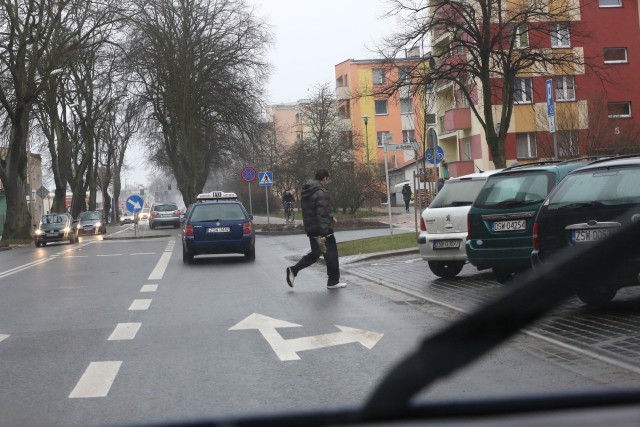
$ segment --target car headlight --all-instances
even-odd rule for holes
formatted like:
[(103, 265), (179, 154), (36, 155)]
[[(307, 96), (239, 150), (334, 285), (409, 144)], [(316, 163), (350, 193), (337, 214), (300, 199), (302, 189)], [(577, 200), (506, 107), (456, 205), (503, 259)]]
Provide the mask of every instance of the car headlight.
[(36, 235), (41, 235), (45, 233), (40, 229), (36, 229), (35, 232)]
[(76, 227), (78, 228), (76, 229), (81, 229), (82, 227), (80, 223), (78, 223)]
[(65, 233), (67, 233), (71, 231), (70, 227), (65, 227), (65, 228), (61, 230)]
[(101, 222), (96, 222), (94, 225), (94, 227), (101, 227), (102, 223), (101, 225)]

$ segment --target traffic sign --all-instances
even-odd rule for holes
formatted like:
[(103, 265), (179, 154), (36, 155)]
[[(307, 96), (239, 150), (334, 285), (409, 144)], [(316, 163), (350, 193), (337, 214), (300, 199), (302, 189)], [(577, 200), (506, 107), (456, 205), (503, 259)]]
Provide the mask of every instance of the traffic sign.
[(273, 184), (273, 173), (270, 171), (267, 171), (263, 172), (259, 172), (258, 174), (259, 186), (272, 186)]
[(127, 199), (126, 203), (126, 207), (128, 212), (136, 213), (140, 212), (144, 204), (144, 202), (142, 198), (138, 195), (132, 195)]
[(437, 164), (441, 163), (444, 159), (445, 154), (443, 148), (439, 145), (436, 150), (436, 162), (434, 163), (433, 153), (430, 149), (425, 150), (425, 156), (429, 163), (433, 164)]
[(251, 166), (247, 166), (243, 168), (241, 172), (241, 176), (244, 182), (251, 182), (255, 181), (257, 174), (257, 172), (255, 168)]
[(413, 146), (408, 143), (404, 143), (406, 144), (385, 144), (384, 147), (385, 152), (401, 151), (408, 150), (413, 150)]
[(556, 129), (555, 114), (555, 106), (553, 96), (553, 80), (549, 78), (546, 82), (546, 94), (547, 108), (548, 124), (550, 133), (555, 133)]

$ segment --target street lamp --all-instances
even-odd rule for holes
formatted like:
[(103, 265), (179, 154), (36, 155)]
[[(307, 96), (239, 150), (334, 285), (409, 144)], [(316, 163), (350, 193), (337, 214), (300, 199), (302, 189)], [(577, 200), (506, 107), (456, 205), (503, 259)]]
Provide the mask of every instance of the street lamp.
[(364, 121), (365, 129), (365, 139), (366, 159), (367, 169), (369, 169), (370, 157), (369, 152), (368, 131), (368, 121), (369, 117), (365, 115), (361, 117)]

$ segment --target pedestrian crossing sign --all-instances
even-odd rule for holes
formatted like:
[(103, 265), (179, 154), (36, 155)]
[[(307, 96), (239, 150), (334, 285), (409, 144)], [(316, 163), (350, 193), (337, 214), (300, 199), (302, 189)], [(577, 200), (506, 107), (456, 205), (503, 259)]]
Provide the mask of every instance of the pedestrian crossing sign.
[(272, 186), (273, 184), (273, 173), (270, 171), (266, 171), (262, 172), (259, 172), (258, 175), (259, 186)]

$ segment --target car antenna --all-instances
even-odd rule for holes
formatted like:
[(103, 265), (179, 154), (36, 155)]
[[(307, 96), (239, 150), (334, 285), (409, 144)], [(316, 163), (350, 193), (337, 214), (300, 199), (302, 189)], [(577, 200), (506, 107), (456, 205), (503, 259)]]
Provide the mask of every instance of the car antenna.
[(474, 161), (474, 166), (477, 168), (479, 173), (483, 173), (484, 171), (477, 166), (477, 163), (476, 165)]

